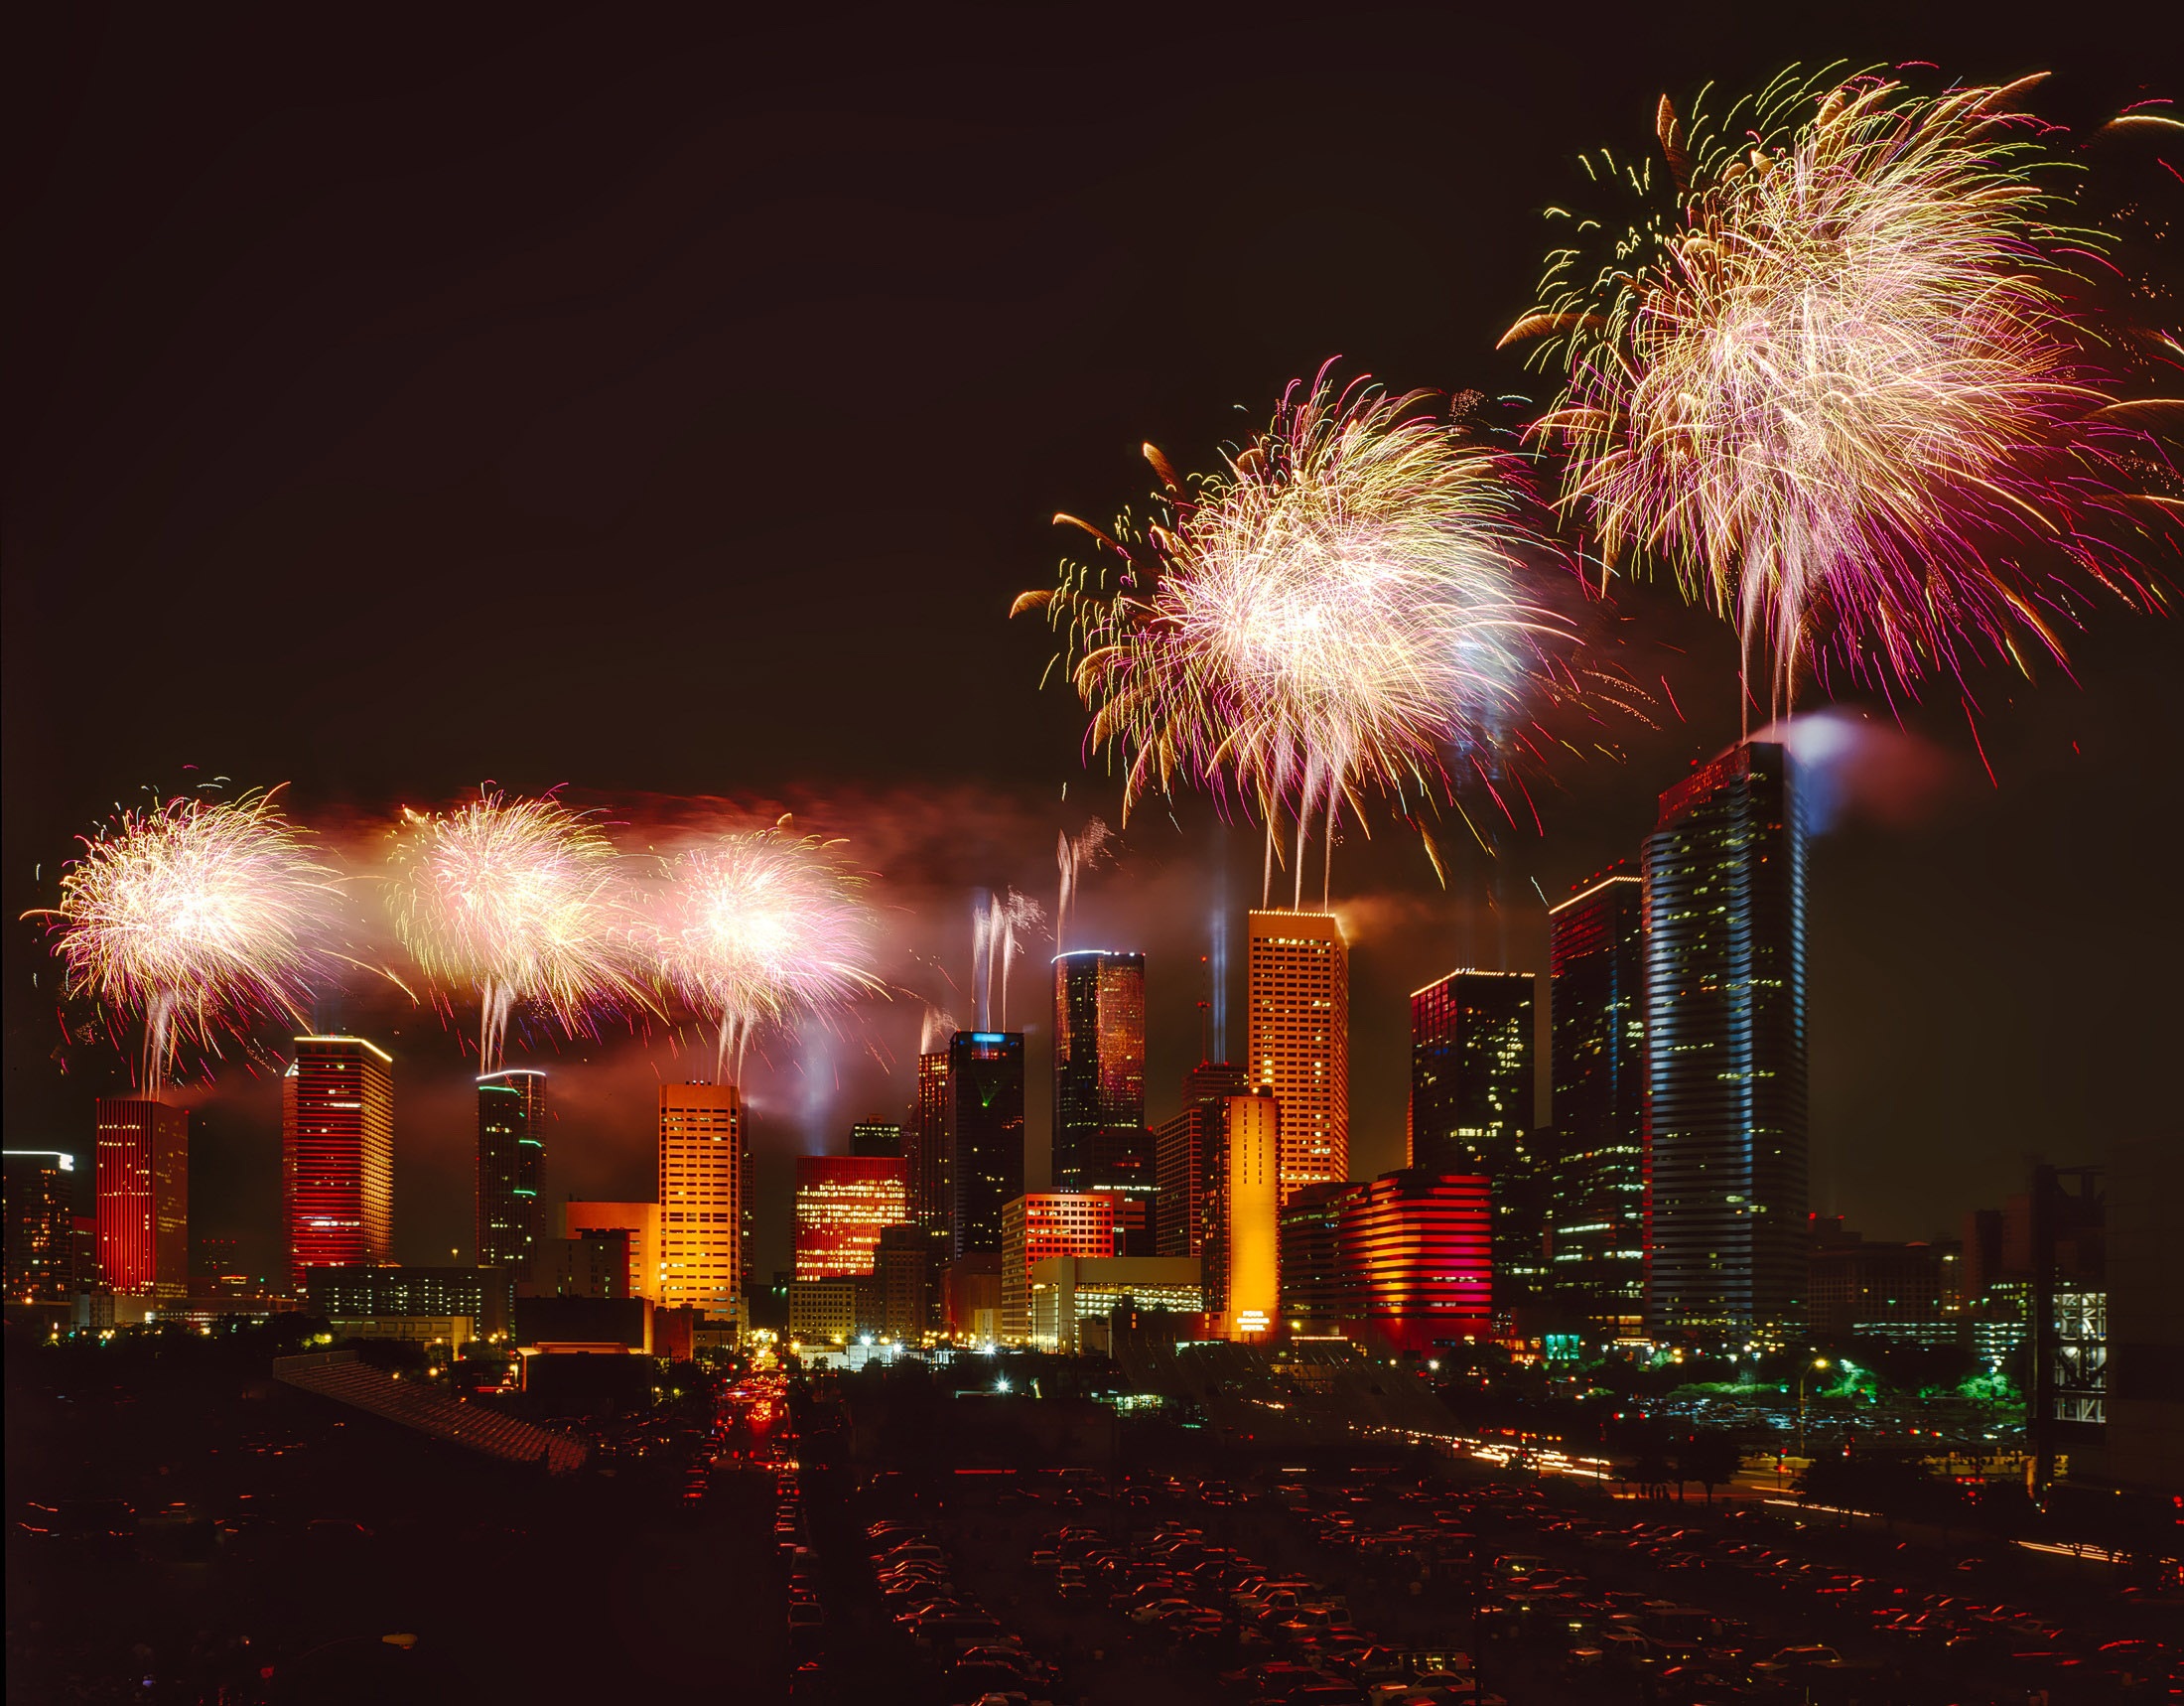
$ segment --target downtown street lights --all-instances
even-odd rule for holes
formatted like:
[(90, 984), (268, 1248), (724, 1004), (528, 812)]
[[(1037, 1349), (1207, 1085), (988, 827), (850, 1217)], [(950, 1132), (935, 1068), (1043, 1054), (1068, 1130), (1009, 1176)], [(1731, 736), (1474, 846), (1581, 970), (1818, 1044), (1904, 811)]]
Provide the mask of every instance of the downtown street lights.
[(1807, 1388), (1809, 1376), (1813, 1371), (1828, 1369), (1831, 1365), (1829, 1358), (1817, 1358), (1800, 1367), (1797, 1384), (1797, 1454), (1802, 1458), (1807, 1456), (1806, 1422), (1807, 1418)]

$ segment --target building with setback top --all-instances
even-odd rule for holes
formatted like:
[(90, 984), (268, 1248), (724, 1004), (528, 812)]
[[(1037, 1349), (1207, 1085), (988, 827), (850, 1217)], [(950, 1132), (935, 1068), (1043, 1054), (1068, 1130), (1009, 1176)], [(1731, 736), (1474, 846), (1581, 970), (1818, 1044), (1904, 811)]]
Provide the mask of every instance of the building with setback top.
[(1646, 1321), (1652, 1336), (1725, 1342), (1752, 1335), (1797, 1332), (1805, 1323), (1807, 1181), (1806, 839), (1793, 762), (1781, 744), (1748, 741), (1663, 793), (1657, 825), (1643, 845), (1646, 953)]

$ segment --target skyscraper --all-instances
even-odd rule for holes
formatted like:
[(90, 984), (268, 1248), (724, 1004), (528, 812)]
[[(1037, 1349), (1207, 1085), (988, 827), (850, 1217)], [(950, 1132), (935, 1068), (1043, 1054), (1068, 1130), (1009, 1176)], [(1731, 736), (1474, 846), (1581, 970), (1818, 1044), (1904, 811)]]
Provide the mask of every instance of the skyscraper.
[(302, 1292), (307, 1270), (320, 1266), (358, 1266), (391, 1262), (392, 1163), (391, 1057), (362, 1038), (313, 1035), (295, 1039), (295, 1057), (283, 1077), (283, 1202), (290, 1283)]
[(1256, 1338), (1271, 1330), (1279, 1309), (1279, 1251), (1280, 1162), (1286, 1150), (1282, 1134), (1284, 1116), (1277, 1096), (1264, 1084), (1225, 1100), (1216, 1150), (1209, 1158), (1205, 1227), (1202, 1250), (1207, 1310), (1219, 1318), (1220, 1331), (1228, 1338)]
[(99, 1098), (97, 1105), (96, 1197), (99, 1261), (106, 1283), (116, 1295), (178, 1300), (188, 1295), (189, 1133), (187, 1111), (149, 1098)]
[(661, 1275), (655, 1301), (664, 1308), (695, 1307), (706, 1320), (736, 1320), (749, 1293), (748, 1281), (746, 1133), (737, 1086), (722, 1083), (661, 1084), (658, 1093)]
[(1644, 1289), (1645, 946), (1642, 881), (1628, 870), (1613, 870), (1551, 910), (1551, 1024), (1556, 1152), (1548, 1166), (1549, 1288), (1574, 1301), (1596, 1328), (1634, 1334), (1641, 1326)]
[(950, 1255), (999, 1254), (1002, 1247), (1002, 1211), (1004, 1205), (1024, 1194), (1024, 1041), (1022, 1033), (957, 1032), (952, 1039), (947, 1062), (947, 1169), (952, 1202)]
[(74, 1155), (60, 1151), (9, 1150), (5, 1152), (5, 1281), (7, 1298), (14, 1302), (66, 1302), (76, 1283), (72, 1222), (74, 1215)]
[(526, 1272), (541, 1228), (539, 1195), (544, 1143), (546, 1077), (544, 1071), (513, 1067), (478, 1078), (477, 1222), (477, 1265)]
[(1533, 975), (1526, 973), (1458, 969), (1413, 993), (1411, 1000), (1413, 1043), (1410, 1165), (1431, 1174), (1488, 1177), (1491, 1186), (1495, 1227), (1494, 1274), (1501, 1304), (1517, 1303), (1538, 1288), (1544, 1263), (1544, 1191), (1531, 1138), (1535, 1095)]
[(798, 1281), (873, 1274), (882, 1229), (906, 1222), (904, 1164), (899, 1158), (843, 1156), (799, 1156), (795, 1166), (794, 1272)]
[(656, 1203), (640, 1203), (570, 1200), (564, 1204), (562, 1237), (575, 1241), (590, 1233), (619, 1232), (625, 1235), (628, 1264), (627, 1282), (622, 1295), (657, 1299), (660, 1274), (660, 1206)]
[(902, 1158), (904, 1154), (904, 1127), (897, 1122), (860, 1121), (853, 1124), (851, 1136), (851, 1155), (862, 1158)]
[(1656, 828), (1644, 843), (1647, 1062), (1646, 1316), (1652, 1334), (1730, 1338), (1756, 1330), (1794, 1329), (1803, 1322), (1807, 1200), (1807, 1033), (1805, 979), (1805, 839), (1793, 764), (1780, 744), (1749, 742), (1732, 750), (1663, 794)]
[(943, 1255), (953, 1214), (953, 1190), (948, 1165), (949, 1054), (936, 1051), (919, 1055), (914, 1098), (903, 1133), (909, 1219), (940, 1241)]
[(1202, 1246), (1207, 1158), (1212, 1149), (1227, 1097), (1247, 1090), (1249, 1082), (1243, 1068), (1224, 1062), (1202, 1062), (1184, 1076), (1182, 1108), (1154, 1131), (1157, 1192), (1155, 1197), (1156, 1254), (1168, 1257), (1198, 1255)]
[(1054, 1073), (1052, 1177), (1056, 1190), (1073, 1192), (1097, 1186), (1145, 1183), (1145, 963), (1143, 954), (1079, 948), (1054, 957)]
[(1270, 1088), (1281, 1109), (1280, 1189), (1285, 1197), (1301, 1185), (1343, 1181), (1348, 1173), (1347, 1044), (1348, 1031), (1346, 946), (1334, 915), (1256, 910), (1249, 913), (1249, 1008), (1247, 1069), (1254, 1083)]

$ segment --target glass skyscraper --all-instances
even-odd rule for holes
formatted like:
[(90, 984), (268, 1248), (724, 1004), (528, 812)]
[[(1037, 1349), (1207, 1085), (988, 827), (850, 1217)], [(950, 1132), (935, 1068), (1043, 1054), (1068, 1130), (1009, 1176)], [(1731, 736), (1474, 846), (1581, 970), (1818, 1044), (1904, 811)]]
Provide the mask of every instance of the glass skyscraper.
[(1549, 1288), (1574, 1301), (1596, 1329), (1635, 1333), (1641, 1325), (1644, 1287), (1645, 945), (1642, 881), (1629, 870), (1616, 868), (1551, 910), (1551, 1018), (1555, 1152), (1548, 1169)]
[(949, 1254), (998, 1254), (1002, 1252), (1002, 1207), (1024, 1194), (1024, 1043), (1022, 1033), (958, 1032), (952, 1037), (947, 1062), (947, 1183), (951, 1198)]
[(1488, 1178), (1494, 1206), (1494, 1268), (1499, 1303), (1513, 1303), (1539, 1288), (1544, 1260), (1543, 1188), (1531, 1137), (1536, 1094), (1534, 1041), (1535, 981), (1532, 974), (1458, 969), (1413, 993), (1410, 1167), (1432, 1174)]
[(1646, 1319), (1653, 1336), (1729, 1339), (1755, 1331), (1796, 1330), (1805, 1320), (1808, 1135), (1805, 930), (1806, 849), (1794, 766), (1782, 745), (1752, 742), (1737, 747), (1663, 794), (1656, 828), (1644, 843), (1643, 876), (1646, 946)]
[(527, 1272), (539, 1232), (539, 1197), (544, 1141), (546, 1074), (534, 1069), (512, 1067), (478, 1078), (477, 1218), (477, 1264)]
[(1072, 1192), (1102, 1187), (1151, 1187), (1145, 1118), (1145, 962), (1143, 954), (1081, 948), (1054, 958), (1054, 1082), (1052, 1179), (1055, 1191)]

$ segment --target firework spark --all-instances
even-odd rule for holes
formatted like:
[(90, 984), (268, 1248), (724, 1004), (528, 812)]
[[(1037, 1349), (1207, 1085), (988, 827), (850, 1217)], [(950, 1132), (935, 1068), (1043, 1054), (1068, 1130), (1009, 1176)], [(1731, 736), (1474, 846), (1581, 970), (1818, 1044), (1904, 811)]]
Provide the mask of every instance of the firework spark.
[(1146, 453), (1161, 482), (1154, 522), (1102, 531), (1065, 515), (1121, 563), (1112, 589), (1107, 568), (1065, 565), (1060, 588), (1022, 595), (1016, 610), (1041, 609), (1071, 629), (1075, 687), (1093, 715), (1089, 744), (1120, 751), (1126, 763), (1125, 813), (1148, 788), (1166, 793), (1179, 778), (1256, 806), (1267, 824), (1270, 889), (1280, 819), (1296, 818), (1297, 903), (1301, 904), (1302, 854), (1315, 812), (1330, 842), (1344, 801), (1357, 815), (1361, 787), (1421, 800), (1447, 786), (1446, 757), (1492, 746), (1554, 678), (1542, 646), (1562, 626), (1523, 593), (1530, 559), (1555, 555), (1525, 519), (1530, 499), (1518, 460), (1422, 411), (1423, 392), (1393, 397), (1362, 381), (1337, 392), (1324, 369), (1313, 383), (1291, 386), (1268, 428), (1212, 475), (1184, 485), (1153, 446)]
[(282, 812), (275, 788), (221, 803), (181, 796), (151, 810), (125, 812), (92, 838), (61, 879), (61, 906), (32, 915), (52, 918), (69, 994), (89, 996), (113, 1011), (141, 1015), (146, 1026), (143, 1077), (148, 1094), (157, 1094), (183, 1040), (214, 1048), (219, 1033), (237, 1033), (257, 1019), (302, 1024), (315, 965), (338, 892), (332, 871), (314, 861), (307, 838)]
[(1054, 940), (1057, 953), (1066, 950), (1065, 932), (1080, 877), (1107, 850), (1113, 834), (1103, 819), (1094, 816), (1074, 839), (1065, 830), (1057, 834), (1057, 860), (1059, 875), (1057, 906), (1054, 918)]
[(1029, 932), (1045, 923), (1043, 911), (1037, 904), (1012, 887), (1003, 894), (982, 891), (975, 904), (973, 919), (973, 990), (979, 1030), (1007, 1030), (1006, 1008), (1010, 975), (1018, 949), (1018, 931)]
[(765, 830), (722, 835), (671, 858), (651, 911), (651, 934), (662, 979), (690, 1006), (714, 1019), (719, 1027), (718, 1071), (725, 1082), (741, 1076), (745, 1052), (757, 1029), (831, 1011), (884, 986), (873, 970), (874, 917), (862, 894), (866, 879), (843, 861), (836, 842), (792, 834), (786, 818)]
[(469, 804), (438, 814), (408, 813), (396, 841), (387, 897), (398, 936), (430, 979), (443, 988), (468, 982), (478, 994), (480, 1070), (498, 1067), (509, 1018), (518, 1003), (539, 1003), (571, 1034), (593, 1031), (602, 1013), (651, 1006), (635, 968), (633, 914), (618, 854), (594, 821), (551, 798), (508, 798), (487, 789)]
[[(2129, 507), (2118, 487), (2128, 432), (2095, 416), (2106, 403), (2064, 299), (2072, 257), (2100, 239), (2058, 224), (2065, 210), (2029, 123), (2005, 109), (2032, 80), (1921, 99), (1886, 77), (1802, 81), (1788, 73), (1719, 126), (1685, 125), (1664, 96), (1657, 133), (1675, 190), (1673, 207), (1623, 234), (1590, 280), (1577, 246), (1552, 256), (1541, 302), (1504, 340), (1544, 335), (1569, 377), (1542, 430), (1568, 446), (1563, 500), (1591, 517), (1604, 561), (1635, 555), (1666, 560), (1687, 592), (1734, 622), (1742, 640), (1746, 686), (1768, 656), (1776, 714), (1789, 707), (1799, 669), (1822, 673), (1832, 652), (1857, 674), (1904, 687), (1986, 654), (2025, 664), (2022, 640), (2061, 658), (2054, 619), (2069, 610), (2062, 580), (2039, 565), (2074, 566), (2136, 603), (2145, 591), (2089, 519)], [(1650, 170), (1616, 174), (1643, 196), (1654, 186)]]

